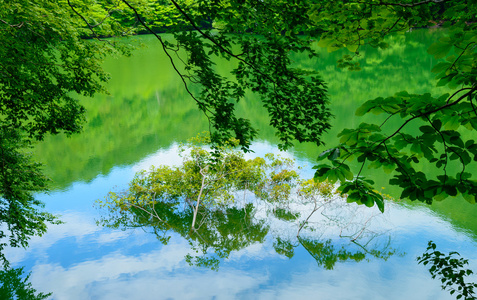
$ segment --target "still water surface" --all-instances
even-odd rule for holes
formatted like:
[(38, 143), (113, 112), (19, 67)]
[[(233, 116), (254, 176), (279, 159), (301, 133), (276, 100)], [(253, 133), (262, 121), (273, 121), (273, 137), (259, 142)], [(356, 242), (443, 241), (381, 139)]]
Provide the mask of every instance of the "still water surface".
[[(60, 215), (65, 224), (51, 227), (45, 236), (31, 240), (29, 249), (8, 249), (7, 256), (14, 267), (25, 267), (25, 272), (31, 272), (30, 282), (37, 291), (53, 293), (51, 299), (286, 299), (455, 299), (442, 289), (438, 281), (431, 278), (425, 267), (417, 264), (416, 257), (424, 252), (429, 240), (433, 240), (443, 252), (457, 251), (470, 260), (470, 267), (477, 271), (477, 207), (463, 202), (444, 202), (430, 207), (412, 203), (388, 202), (385, 214), (379, 214), (376, 208), (346, 207), (345, 211), (356, 211), (368, 235), (355, 243), (345, 237), (340, 237), (343, 227), (325, 225), (318, 216), (315, 220), (315, 230), (303, 233), (309, 243), (296, 241), (297, 224), (268, 218), (257, 203), (255, 218), (264, 222), (264, 238), (259, 241), (250, 241), (233, 250), (226, 259), (219, 259), (219, 271), (189, 265), (184, 257), (194, 253), (188, 240), (172, 232), (168, 244), (164, 246), (147, 227), (124, 230), (116, 230), (97, 226), (96, 222), (104, 213), (93, 206), (95, 201), (105, 197), (109, 191), (125, 189), (135, 173), (152, 165), (179, 164), (177, 145), (207, 128), (206, 120), (188, 97), (151, 36), (144, 36), (139, 39), (150, 47), (138, 50), (132, 58), (109, 59), (104, 66), (113, 75), (109, 87), (110, 95), (101, 95), (93, 99), (85, 99), (89, 121), (82, 134), (71, 138), (60, 136), (51, 137), (37, 147), (36, 156), (46, 164), (46, 171), (55, 183), (52, 192), (38, 196), (46, 205), (46, 210)], [(430, 69), (434, 62), (426, 53), (427, 47), (440, 32), (417, 31), (394, 39), (387, 50), (366, 49), (360, 59), (362, 71), (352, 73), (335, 69), (334, 65), (339, 53), (324, 53), (315, 62), (299, 57), (294, 58), (297, 65), (318, 69), (328, 82), (333, 112), (336, 116), (333, 128), (327, 137), (329, 146), (343, 126), (355, 126), (354, 111), (361, 102), (381, 95), (389, 95), (405, 89), (412, 93), (427, 92), (438, 93), (442, 91), (435, 88)], [(240, 103), (239, 111), (250, 118), (260, 130), (260, 140), (253, 144), (254, 156), (261, 156), (269, 152), (277, 153), (276, 141), (257, 99), (250, 95), (249, 100)], [(301, 145), (282, 155), (296, 159), (302, 167), (301, 176), (311, 178), (313, 161), (321, 150), (308, 145)], [(395, 191), (386, 185), (387, 178), (376, 179), (391, 196)], [(219, 63), (217, 68), (225, 71), (230, 65)], [(286, 249), (279, 241), (291, 241)], [(304, 214), (311, 208), (302, 206)], [(344, 215), (342, 220), (349, 220), (349, 215)]]

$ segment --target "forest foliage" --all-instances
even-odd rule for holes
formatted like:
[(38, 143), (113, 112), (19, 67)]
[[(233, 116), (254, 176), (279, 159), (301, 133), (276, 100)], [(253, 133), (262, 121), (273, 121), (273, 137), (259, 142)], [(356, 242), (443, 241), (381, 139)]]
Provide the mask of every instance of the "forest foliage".
[[(185, 1), (115, 0), (87, 1), (68, 0), (2, 1), (0, 15), (0, 93), (2, 148), (0, 181), (2, 222), (17, 224), (10, 228), (12, 246), (25, 245), (30, 236), (44, 232), (48, 222), (53, 222), (52, 215), (42, 214), (33, 221), (6, 217), (12, 210), (27, 211), (39, 204), (32, 198), (33, 192), (46, 189), (45, 181), (37, 166), (24, 155), (24, 145), (41, 139), (47, 134), (80, 132), (84, 118), (84, 108), (75, 95), (91, 96), (104, 90), (103, 84), (109, 77), (101, 68), (103, 58), (112, 53), (129, 54), (130, 47), (123, 37), (143, 32), (154, 34), (189, 95), (209, 120), (212, 144), (217, 148), (233, 137), (242, 149), (249, 152), (251, 142), (257, 133), (248, 119), (237, 115), (235, 108), (238, 101), (246, 101), (246, 91), (255, 92), (270, 116), (270, 125), (276, 129), (280, 149), (289, 149), (295, 142), (308, 142), (323, 145), (321, 137), (333, 124), (326, 84), (317, 70), (300, 69), (293, 64), (292, 55), (298, 53), (317, 58), (313, 43), (332, 51), (343, 48), (350, 50), (337, 63), (339, 67), (354, 70), (361, 69), (357, 60), (364, 45), (385, 49), (388, 45), (384, 37), (394, 34), (404, 34), (413, 28), (440, 25), (446, 34), (428, 48), (428, 54), (440, 61), (433, 67), (437, 85), (449, 87), (451, 93), (442, 95), (412, 94), (405, 91), (392, 95), (378, 95), (358, 108), (357, 115), (371, 114), (385, 115), (385, 122), (373, 124), (364, 123), (340, 133), (340, 143), (321, 154), (315, 175), (315, 180), (337, 182), (349, 201), (385, 209), (383, 196), (375, 192), (372, 180), (364, 176), (368, 167), (377, 168), (390, 175), (389, 183), (402, 189), (401, 198), (428, 202), (461, 195), (470, 202), (475, 202), (477, 194), (477, 180), (470, 170), (477, 159), (477, 144), (464, 131), (474, 132), (477, 128), (477, 111), (475, 107), (476, 73), (476, 2), (469, 0), (379, 1), (269, 0)], [(214, 56), (236, 62), (228, 77), (215, 69)], [(14, 183), (24, 182), (21, 194), (12, 193)], [(173, 33), (174, 41), (163, 39), (157, 32)], [(429, 173), (421, 171), (425, 163), (436, 170)], [(399, 127), (390, 126), (390, 119), (399, 119)], [(360, 164), (356, 170), (349, 163), (352, 158)], [(418, 127), (419, 131), (407, 131), (410, 126)]]
[[(154, 13), (159, 8), (121, 0), (120, 4), (129, 8), (139, 27), (153, 33), (161, 22), (171, 22), (167, 32), (174, 34), (175, 42), (166, 41), (156, 36), (191, 96), (208, 118), (213, 144), (219, 145), (230, 138), (237, 138), (243, 150), (247, 151), (256, 133), (249, 120), (235, 115), (235, 103), (243, 101), (247, 90), (257, 93), (270, 118), (270, 126), (275, 127), (280, 149), (288, 149), (296, 141), (323, 145), (321, 135), (329, 129), (332, 123), (326, 84), (316, 70), (301, 69), (294, 66), (291, 58), (294, 53), (303, 53), (314, 59), (318, 55), (311, 46), (314, 42), (330, 51), (346, 48), (350, 52), (337, 61), (337, 66), (350, 70), (359, 70), (360, 49), (365, 45), (384, 49), (389, 46), (385, 39), (389, 35), (403, 34), (415, 28), (439, 25), (445, 32), (444, 36), (430, 46), (427, 52), (438, 61), (432, 70), (436, 75), (436, 85), (448, 87), (451, 92), (443, 95), (413, 94), (403, 91), (393, 95), (379, 95), (363, 104), (355, 113), (359, 116), (366, 114), (385, 115), (380, 123), (361, 123), (355, 128), (345, 129), (339, 134), (340, 143), (319, 155), (315, 179), (341, 183), (340, 191), (348, 196), (348, 201), (384, 209), (383, 198), (375, 190), (373, 179), (365, 177), (367, 168), (381, 169), (390, 176), (389, 184), (401, 188), (400, 198), (427, 202), (461, 195), (468, 201), (474, 203), (477, 195), (477, 184), (470, 171), (477, 158), (477, 143), (462, 131), (476, 129), (475, 89), (476, 71), (475, 3), (471, 1), (428, 1), (419, 2), (407, 1), (217, 1), (170, 1), (162, 7), (162, 13)], [(237, 66), (231, 70), (232, 79), (216, 72), (212, 56), (235, 61)], [(197, 93), (191, 92), (190, 86), (199, 84), (201, 90)], [(432, 172), (422, 172), (423, 166), (431, 166)], [(357, 161), (359, 166), (355, 169), (352, 160)], [(420, 128), (413, 131), (407, 128)]]

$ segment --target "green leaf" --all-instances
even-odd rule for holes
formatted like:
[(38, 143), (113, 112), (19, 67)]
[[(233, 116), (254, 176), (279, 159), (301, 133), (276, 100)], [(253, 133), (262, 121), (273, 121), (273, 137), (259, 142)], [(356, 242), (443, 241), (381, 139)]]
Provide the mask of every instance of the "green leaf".
[(452, 64), (449, 62), (439, 62), (432, 68), (431, 72), (436, 73), (440, 73), (448, 69)]
[(335, 149), (332, 153), (330, 157), (330, 160), (335, 160), (340, 157), (340, 150), (339, 148), (335, 148)]
[(442, 124), (441, 120), (437, 119), (436, 119), (432, 121), (433, 127), (434, 127), (438, 130), (440, 130), (442, 126)]
[(450, 196), (445, 192), (442, 192), (438, 194), (433, 197), (433, 199), (437, 201), (441, 201), (447, 198), (448, 197)]
[(390, 174), (394, 171), (396, 166), (393, 164), (387, 163), (383, 163), (382, 166), (383, 170), (386, 174)]
[(353, 44), (349, 45), (346, 45), (346, 48), (351, 52), (355, 53), (357, 50), (359, 46), (358, 44)]
[(317, 45), (322, 48), (324, 48), (328, 47), (334, 43), (335, 43), (335, 40), (331, 38), (321, 38)]
[(384, 99), (382, 98), (378, 98), (380, 99), (366, 101), (366, 102), (361, 105), (356, 111), (355, 114), (357, 116), (362, 116), (369, 112), (372, 109), (378, 106), (375, 104), (380, 100)]
[(473, 195), (468, 193), (463, 193), (462, 195), (464, 199), (468, 202), (472, 204), (475, 204), (476, 202), (477, 195)]
[(318, 159), (318, 160), (322, 160), (328, 157), (329, 157), (329, 156), (335, 149), (336, 148), (332, 148), (327, 150), (326, 150), (319, 154)]
[(361, 196), (361, 202), (364, 204), (368, 207), (372, 207), (374, 206), (374, 202), (372, 197), (369, 195), (364, 194), (364, 195)]
[(317, 170), (314, 175), (314, 178), (320, 180), (318, 181), (323, 181), (328, 178), (328, 173), (331, 169), (331, 166), (324, 164), (319, 165), (312, 168), (317, 169)]
[(375, 198), (375, 202), (378, 207), (379, 210), (383, 213), (384, 213), (384, 200), (382, 196), (381, 197), (377, 197)]
[(436, 132), (434, 128), (430, 126), (426, 125), (427, 126), (423, 126), (419, 127), (419, 130), (424, 133), (434, 133)]
[(451, 39), (447, 37), (443, 38), (442, 38), (437, 42), (433, 43), (428, 49), (427, 52), (432, 55), (437, 59), (443, 58), (444, 57), (448, 54), (451, 49), (453, 45)]

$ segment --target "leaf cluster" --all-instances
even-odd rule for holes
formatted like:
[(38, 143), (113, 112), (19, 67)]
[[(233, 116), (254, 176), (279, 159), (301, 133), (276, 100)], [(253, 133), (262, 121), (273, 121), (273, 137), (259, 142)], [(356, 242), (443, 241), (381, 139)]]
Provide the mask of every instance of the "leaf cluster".
[(131, 208), (138, 206), (149, 209), (154, 207), (158, 201), (173, 207), (178, 207), (184, 204), (190, 208), (204, 206), (210, 209), (232, 203), (238, 191), (249, 191), (260, 197), (277, 202), (287, 200), (291, 190), (298, 177), (297, 173), (291, 168), (293, 164), (292, 160), (269, 154), (265, 158), (245, 159), (243, 153), (232, 148), (239, 142), (231, 140), (231, 144), (210, 150), (203, 147), (203, 143), (211, 142), (209, 136), (200, 136), (190, 140), (190, 143), (182, 145), (180, 152), (184, 162), (179, 166), (173, 167), (164, 165), (157, 167), (152, 166), (150, 170), (138, 172), (130, 184), (128, 191), (119, 193), (111, 192), (104, 202), (100, 202), (100, 207), (106, 207), (112, 212), (121, 214)]
[(466, 277), (472, 275), (473, 271), (469, 269), (465, 269), (465, 266), (468, 265), (468, 260), (463, 258), (456, 252), (451, 252), (447, 255), (437, 250), (436, 251), (437, 245), (431, 241), (429, 241), (426, 252), (421, 256), (417, 258), (419, 264), (428, 265), (429, 263), (429, 271), (431, 274), (433, 279), (438, 278), (441, 282), (442, 289), (449, 291), (451, 295), (456, 295), (456, 299), (464, 299), (466, 300), (477, 299), (477, 297), (474, 291), (477, 287), (477, 283), (467, 282), (465, 281)]
[[(394, 13), (387, 16), (392, 20), (408, 22), (408, 27), (413, 25), (417, 18), (425, 19), (431, 17), (440, 16), (443, 20), (443, 26), (447, 28), (446, 35), (428, 47), (427, 53), (439, 60), (431, 71), (436, 74), (437, 86), (446, 86), (456, 91), (436, 97), (428, 93), (422, 94), (410, 94), (404, 91), (389, 97), (380, 97), (366, 102), (357, 109), (356, 116), (362, 116), (366, 114), (385, 115), (380, 123), (360, 123), (357, 128), (343, 130), (339, 135), (340, 144), (322, 153), (318, 159), (323, 160), (327, 159), (331, 164), (322, 164), (317, 166), (316, 178), (341, 182), (340, 191), (348, 195), (348, 200), (371, 206), (375, 203), (383, 210), (383, 196), (376, 192), (371, 181), (364, 178), (365, 167), (382, 169), (387, 174), (391, 173), (389, 184), (398, 186), (402, 192), (399, 198), (429, 202), (462, 195), (468, 202), (475, 203), (477, 196), (477, 182), (470, 171), (474, 167), (477, 160), (477, 144), (469, 137), (477, 129), (476, 90), (477, 67), (476, 26), (473, 22), (474, 15), (468, 14), (466, 7), (463, 14), (457, 12), (458, 8), (463, 9), (464, 0), (446, 4), (446, 10), (437, 14), (433, 9), (433, 1), (424, 1), (419, 4), (405, 3), (372, 4), (372, 0), (367, 7), (388, 10)], [(356, 159), (358, 167), (356, 172), (351, 171), (349, 161)], [(378, 26), (376, 32), (389, 33), (383, 28)], [(404, 11), (408, 11), (413, 16), (405, 16)], [(433, 171), (423, 172), (424, 167)], [(468, 3), (472, 8), (475, 4)]]
[(41, 236), (46, 232), (48, 223), (59, 224), (57, 217), (41, 210), (44, 204), (34, 198), (34, 192), (46, 191), (47, 187), (47, 178), (41, 173), (41, 165), (31, 161), (30, 154), (25, 153), (25, 143), (18, 130), (12, 130), (0, 127), (0, 219), (2, 223), (2, 228), (0, 231), (0, 258), (4, 264), (9, 264), (2, 251), (6, 246), (17, 247), (26, 247), (30, 238), (37, 235)]
[[(271, 125), (275, 128), (283, 149), (290, 148), (293, 140), (321, 144), (320, 136), (329, 128), (331, 114), (326, 106), (328, 101), (324, 82), (320, 77), (294, 67), (290, 55), (294, 53), (306, 53), (313, 57), (317, 55), (310, 47), (312, 41), (311, 37), (297, 36), (314, 30), (306, 12), (310, 10), (310, 1), (297, 1), (293, 3), (286, 1), (171, 1), (167, 4), (162, 2), (142, 1), (137, 2), (120, 0), (117, 5), (126, 8), (122, 12), (128, 15), (150, 33), (155, 35), (188, 93), (196, 102), (199, 109), (204, 112), (209, 121), (212, 140), (215, 144), (221, 144), (232, 138), (238, 139), (243, 150), (248, 150), (250, 143), (257, 134), (249, 119), (236, 115), (235, 108), (237, 103), (246, 98), (246, 92), (258, 93), (264, 106), (268, 111)], [(237, 61), (237, 66), (227, 75), (221, 74), (217, 71), (213, 57)], [(167, 41), (155, 32), (163, 30), (174, 35), (174, 41)], [(88, 11), (77, 11), (88, 20)], [(285, 10), (287, 14), (276, 14)], [(127, 22), (117, 21), (122, 24)], [(107, 6), (103, 4), (105, 11)]]
[(105, 91), (102, 85), (109, 77), (101, 68), (102, 59), (107, 54), (122, 48), (121, 45), (114, 46), (110, 43), (91, 43), (80, 38), (85, 34), (80, 19), (69, 11), (65, 1), (51, 1), (47, 0), (29, 1), (15, 0), (1, 3), (0, 22), (0, 125), (19, 129), (27, 133), (29, 138), (40, 140), (48, 133), (55, 134), (62, 132), (69, 134), (80, 131), (84, 120), (84, 108), (78, 101), (76, 95), (92, 96), (96, 93)]
[[(85, 27), (83, 20), (71, 10), (70, 1), (37, 0), (33, 1), (15, 0), (13, 1), (0, 1), (1, 10), (0, 15), (0, 218), (2, 223), (0, 251), (7, 245), (14, 247), (26, 247), (31, 236), (45, 234), (48, 223), (58, 223), (55, 216), (39, 210), (44, 205), (33, 197), (34, 192), (45, 191), (47, 180), (41, 171), (40, 165), (31, 161), (30, 155), (25, 152), (33, 141), (43, 139), (45, 135), (62, 133), (71, 134), (81, 131), (85, 110), (78, 100), (78, 96), (92, 96), (98, 92), (104, 92), (103, 84), (109, 77), (101, 68), (102, 59), (108, 54), (118, 51), (127, 52), (125, 44), (115, 45), (111, 42), (96, 43), (82, 39), (90, 29)], [(86, 6), (93, 2), (85, 1)]]

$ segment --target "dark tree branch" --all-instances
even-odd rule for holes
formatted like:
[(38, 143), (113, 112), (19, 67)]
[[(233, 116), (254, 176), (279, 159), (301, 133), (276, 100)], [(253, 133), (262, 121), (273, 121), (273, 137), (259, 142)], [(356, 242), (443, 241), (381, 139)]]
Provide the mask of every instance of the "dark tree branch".
[(355, 184), (357, 184), (357, 181), (362, 171), (367, 160), (366, 157), (365, 159), (361, 165), (360, 169), (356, 177)]
[[(476, 87), (468, 88), (464, 88), (460, 90), (455, 93), (448, 99), (446, 104), (442, 106), (432, 110), (421, 113), (410, 118), (405, 121), (395, 132), (388, 136), (384, 139), (377, 145), (375, 146), (377, 147), (381, 145), (393, 137), (401, 131), (407, 124), (416, 119), (422, 117), (427, 116), (434, 113), (442, 110), (457, 104), (465, 98), (472, 94), (476, 89), (477, 91), (477, 85)], [(462, 91), (469, 89), (470, 89), (470, 91), (463, 95), (453, 102), (449, 103), (449, 100), (453, 97), (458, 93)]]
[(13, 24), (15, 25), (10, 24), (2, 19), (0, 19), (1, 22), (13, 28), (21, 28), (24, 24), (24, 22), (22, 22), (18, 24)]
[[(440, 136), (441, 137), (444, 148), (444, 152), (446, 161), (443, 169), (445, 178), (447, 178), (447, 174), (446, 170), (448, 163), (448, 150), (447, 152), (448, 147), (446, 143), (445, 139), (441, 131), (437, 128), (435, 126), (430, 119), (429, 116), (426, 116), (426, 118), (430, 124), (434, 129)], [(445, 182), (444, 183), (445, 185)]]
[(80, 18), (83, 20), (83, 21), (88, 27), (92, 33), (95, 39), (106, 42), (113, 46), (109, 41), (105, 40), (100, 38), (94, 29), (95, 26), (93, 26), (87, 21), (85, 17), (78, 12), (71, 3), (70, 0), (67, 0), (68, 4), (73, 12)]
[(411, 180), (412, 180), (411, 176), (410, 175), (406, 170), (403, 164), (402, 166), (397, 159), (390, 153), (386, 143), (384, 143), (384, 145), (386, 152), (388, 155), (394, 162), (397, 166), (401, 168), (407, 177)]
[(201, 30), (195, 23), (192, 19), (182, 8), (175, 0), (170, 0), (180, 13), (183, 15), (196, 31), (197, 31), (204, 37), (215, 45), (222, 51), (240, 61), (244, 63), (263, 76), (267, 77), (269, 80), (273, 81), (273, 79), (258, 69), (257, 67), (241, 57), (239, 57), (243, 54), (237, 55), (233, 53), (228, 49), (224, 47), (212, 37)]
[(475, 42), (470, 42), (472, 43), (467, 44), (465, 48), (460, 50), (462, 50), (462, 51), (458, 57), (456, 58), (452, 64), (452, 65), (446, 70), (454, 68), (456, 63), (462, 56), (470, 45), (475, 44)]

